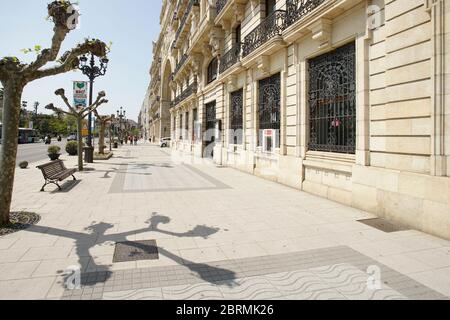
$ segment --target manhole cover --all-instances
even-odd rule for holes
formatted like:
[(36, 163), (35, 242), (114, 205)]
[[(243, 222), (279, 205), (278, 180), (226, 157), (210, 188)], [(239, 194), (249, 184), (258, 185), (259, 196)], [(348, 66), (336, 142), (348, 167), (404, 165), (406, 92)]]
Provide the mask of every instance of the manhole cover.
[(372, 219), (368, 219), (360, 220), (357, 221), (367, 225), (387, 233), (389, 233), (401, 231), (408, 230), (408, 228), (390, 222), (384, 219), (380, 218), (376, 218)]
[(116, 246), (113, 261), (113, 263), (121, 262), (125, 262), (145, 260), (158, 260), (159, 258), (158, 250), (157, 245), (155, 240), (148, 240), (150, 241), (123, 242), (117, 243)]

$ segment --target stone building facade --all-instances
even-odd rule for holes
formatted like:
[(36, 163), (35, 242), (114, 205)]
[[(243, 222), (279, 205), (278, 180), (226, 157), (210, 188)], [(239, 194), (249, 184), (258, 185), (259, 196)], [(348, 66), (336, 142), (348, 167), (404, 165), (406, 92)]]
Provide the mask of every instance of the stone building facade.
[(150, 90), (147, 90), (139, 113), (138, 119), (138, 123), (141, 134), (141, 137), (146, 141), (148, 141), (150, 137), (149, 135), (150, 115), (149, 108), (150, 96)]
[(192, 157), (210, 158), (217, 164), (231, 167), (370, 212), (402, 224), (450, 239), (450, 44), (450, 2), (444, 0), (164, 0), (161, 15), (161, 34), (154, 47), (150, 89), (150, 133), (157, 139), (168, 136), (172, 137), (172, 148)]

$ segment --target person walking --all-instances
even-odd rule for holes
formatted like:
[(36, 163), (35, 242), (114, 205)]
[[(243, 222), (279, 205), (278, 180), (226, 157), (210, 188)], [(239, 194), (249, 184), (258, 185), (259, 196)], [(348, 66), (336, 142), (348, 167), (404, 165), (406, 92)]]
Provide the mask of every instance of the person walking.
[(138, 138), (136, 135), (134, 138), (134, 145), (137, 146)]

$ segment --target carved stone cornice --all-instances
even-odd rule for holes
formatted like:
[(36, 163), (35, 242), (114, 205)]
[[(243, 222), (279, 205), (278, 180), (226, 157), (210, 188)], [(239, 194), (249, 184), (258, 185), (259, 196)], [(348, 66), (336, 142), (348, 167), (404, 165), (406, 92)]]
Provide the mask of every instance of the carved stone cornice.
[(266, 56), (262, 55), (263, 56), (258, 57), (256, 61), (257, 68), (262, 72), (260, 73), (264, 76), (266, 76), (270, 75), (270, 56)]
[(235, 3), (233, 7), (233, 11), (235, 18), (236, 22), (240, 23), (240, 22), (244, 21), (245, 17), (245, 4)]
[(331, 45), (331, 37), (332, 25), (332, 21), (328, 19), (323, 18), (321, 19), (320, 19), (316, 22), (312, 24), (309, 28), (312, 33), (312, 39), (320, 42), (319, 47), (321, 49)]

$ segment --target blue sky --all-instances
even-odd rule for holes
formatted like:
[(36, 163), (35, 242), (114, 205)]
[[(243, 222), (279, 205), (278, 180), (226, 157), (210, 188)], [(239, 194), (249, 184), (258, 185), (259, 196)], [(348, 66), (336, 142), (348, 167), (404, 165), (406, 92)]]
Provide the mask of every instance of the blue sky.
[[(79, 4), (81, 13), (80, 28), (72, 31), (65, 41), (61, 52), (68, 50), (87, 37), (96, 38), (113, 43), (109, 57), (110, 63), (106, 76), (97, 78), (94, 89), (94, 95), (101, 90), (105, 90), (110, 104), (101, 107), (100, 114), (112, 114), (122, 106), (127, 110), (128, 118), (136, 120), (140, 110), (150, 78), (149, 71), (152, 59), (152, 41), (157, 39), (160, 30), (159, 19), (162, 1), (158, 0), (79, 0)], [(25, 62), (31, 62), (35, 57), (34, 53), (22, 54), (21, 49), (34, 47), (34, 44), (49, 48), (51, 41), (53, 23), (46, 20), (47, 15), (46, 8), (47, 4), (51, 0), (34, 0), (8, 1), (2, 0), (0, 7), (0, 57), (7, 56), (16, 56)], [(28, 105), (32, 106), (34, 101), (40, 101), (40, 107), (39, 111), (44, 112), (44, 106), (51, 103), (62, 107), (60, 100), (54, 95), (54, 91), (59, 88), (65, 88), (67, 96), (72, 95), (72, 80), (86, 80), (85, 76), (79, 71), (40, 80), (27, 85), (22, 100), (28, 101)]]

